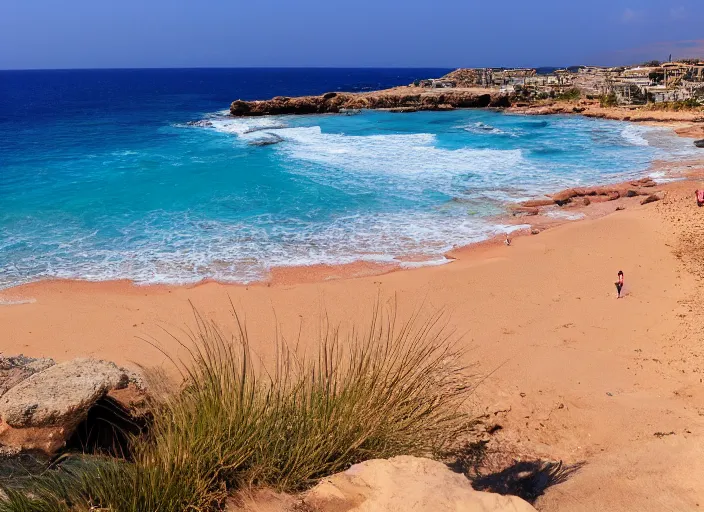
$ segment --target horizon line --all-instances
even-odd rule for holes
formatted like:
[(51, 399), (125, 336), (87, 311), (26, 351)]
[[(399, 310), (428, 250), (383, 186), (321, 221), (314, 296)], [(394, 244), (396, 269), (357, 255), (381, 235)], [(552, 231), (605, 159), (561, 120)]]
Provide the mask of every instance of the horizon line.
[(591, 66), (588, 64), (577, 64), (579, 65), (561, 66), (550, 65), (538, 66), (198, 66), (176, 67), (167, 66), (165, 67), (97, 67), (93, 68), (85, 67), (47, 68), (0, 68), (0, 72), (47, 71), (129, 71), (152, 70), (230, 70), (239, 69), (248, 70), (253, 69), (264, 70), (313, 69), (317, 70), (330, 69), (338, 69), (343, 70), (350, 69), (391, 70), (436, 69), (440, 70), (451, 69), (470, 69), (493, 68), (498, 69), (502, 68), (527, 69), (532, 69), (551, 68), (562, 69), (580, 66)]

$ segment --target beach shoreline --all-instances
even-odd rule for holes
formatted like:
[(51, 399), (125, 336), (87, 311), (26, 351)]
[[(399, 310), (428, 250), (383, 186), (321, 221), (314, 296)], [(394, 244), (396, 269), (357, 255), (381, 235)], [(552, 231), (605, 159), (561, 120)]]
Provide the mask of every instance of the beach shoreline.
[[(497, 240), (452, 251), (453, 263), (370, 275), (356, 267), (357, 275), (327, 279), (316, 273), (282, 276), (275, 282), (240, 285), (209, 282), (180, 286), (139, 286), (130, 282), (42, 281), (1, 291), (0, 299), (19, 303), (0, 306), (0, 324), (4, 328), (3, 354), (21, 354), (65, 360), (83, 356), (109, 360), (131, 367), (170, 366), (164, 354), (154, 343), (173, 356), (183, 349), (179, 344), (195, 326), (193, 308), (228, 332), (236, 328), (232, 315), (233, 307), (247, 328), (253, 353), (267, 363), (275, 359), (278, 338), (304, 353), (318, 344), (323, 325), (338, 326), (343, 337), (366, 324), (375, 304), (396, 310), (399, 319), (442, 311), (479, 383), (473, 395), (473, 407), (492, 427), (494, 441), (509, 453), (587, 465), (565, 483), (546, 493), (537, 503), (540, 511), (640, 510), (658, 512), (665, 502), (675, 510), (692, 510), (704, 497), (698, 477), (704, 469), (704, 388), (701, 384), (702, 340), (700, 334), (704, 313), (697, 294), (704, 276), (701, 241), (704, 231), (704, 210), (695, 206), (693, 189), (703, 184), (704, 169), (698, 168), (687, 179), (663, 184), (664, 199), (641, 206), (641, 196), (620, 198), (626, 208), (616, 212), (616, 201), (599, 202), (584, 208), (605, 213), (574, 222), (561, 223), (534, 236), (516, 236), (509, 248)], [(619, 269), (626, 274), (625, 298), (617, 300), (613, 283)]]
[[(26, 294), (26, 290), (33, 290), (45, 283), (53, 286), (63, 283), (102, 283), (133, 286), (137, 290), (154, 290), (197, 287), (213, 283), (238, 287), (292, 285), (384, 275), (389, 273), (450, 264), (471, 252), (480, 251), (484, 248), (504, 245), (507, 238), (533, 235), (564, 224), (599, 218), (636, 204), (646, 196), (667, 188), (667, 181), (695, 179), (704, 171), (704, 154), (702, 158), (678, 162), (678, 170), (674, 172), (668, 170), (673, 166), (672, 162), (653, 162), (650, 168), (644, 171), (641, 178), (613, 183), (605, 183), (580, 188), (581, 192), (569, 203), (558, 205), (553, 199), (575, 189), (569, 189), (546, 193), (541, 198), (507, 205), (505, 213), (490, 218), (496, 223), (517, 228), (508, 234), (500, 233), (486, 239), (469, 244), (456, 246), (443, 254), (441, 259), (436, 255), (408, 255), (398, 258), (393, 262), (377, 262), (360, 259), (349, 263), (278, 266), (270, 267), (267, 275), (259, 279), (247, 282), (221, 280), (206, 278), (196, 282), (184, 283), (137, 283), (129, 279), (105, 280), (94, 280), (51, 278), (41, 279), (0, 289), (0, 307), (25, 303), (34, 299)], [(638, 181), (642, 182), (656, 172), (665, 172), (664, 182), (653, 182), (646, 188), (639, 188)], [(624, 189), (637, 189), (639, 194), (629, 198), (623, 194)], [(608, 195), (618, 190), (622, 192), (614, 197)], [(679, 135), (686, 138), (691, 135)]]

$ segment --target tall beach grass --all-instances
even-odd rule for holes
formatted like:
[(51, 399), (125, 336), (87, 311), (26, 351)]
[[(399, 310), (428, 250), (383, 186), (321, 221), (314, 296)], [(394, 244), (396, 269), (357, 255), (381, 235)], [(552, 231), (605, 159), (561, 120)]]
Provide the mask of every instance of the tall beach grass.
[(196, 313), (197, 328), (179, 340), (186, 358), (169, 357), (180, 373), (184, 383), (173, 390), (163, 384), (163, 373), (151, 370), (147, 376), (153, 390), (150, 409), (153, 416), (148, 433), (132, 439), (130, 461), (91, 456), (73, 456), (42, 475), (4, 486), (7, 497), (0, 502), (0, 512), (88, 510), (98, 508), (121, 512), (159, 512), (207, 511), (220, 509), (229, 493), (247, 486), (266, 486), (289, 492), (304, 489), (321, 477), (335, 473), (364, 460), (406, 454), (427, 456), (443, 452), (467, 426), (468, 420), (461, 407), (468, 391), (461, 353), (455, 348), (453, 332), (448, 331), (440, 313), (423, 319), (417, 314), (400, 323), (393, 308), (386, 311), (377, 306), (368, 324), (343, 335), (338, 328), (325, 325), (313, 356), (301, 356), (277, 338), (275, 360), (268, 365), (256, 358), (244, 325), (234, 314), (236, 328), (232, 334)]

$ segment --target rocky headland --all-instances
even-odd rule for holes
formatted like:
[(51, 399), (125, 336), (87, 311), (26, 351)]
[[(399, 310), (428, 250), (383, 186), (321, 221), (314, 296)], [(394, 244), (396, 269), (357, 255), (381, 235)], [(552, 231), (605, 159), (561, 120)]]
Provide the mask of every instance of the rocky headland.
[[(704, 111), (700, 108), (673, 110), (664, 105), (620, 106), (605, 106), (597, 99), (589, 99), (583, 95), (573, 99), (535, 99), (504, 91), (497, 87), (484, 87), (470, 86), (471, 82), (464, 75), (468, 70), (459, 69), (443, 78), (450, 78), (456, 86), (433, 88), (412, 85), (362, 93), (334, 92), (318, 95), (294, 97), (279, 96), (266, 100), (234, 100), (230, 106), (230, 114), (237, 117), (249, 117), (273, 115), (289, 115), (355, 113), (363, 109), (382, 110), (401, 113), (423, 111), (441, 111), (468, 108), (494, 108), (525, 115), (554, 115), (575, 114), (587, 117), (671, 126), (679, 135), (701, 140), (694, 141), (697, 147), (704, 147)], [(263, 144), (271, 144), (277, 141), (268, 141)]]
[(364, 109), (387, 110), (397, 112), (434, 111), (450, 110), (458, 108), (482, 108), (493, 107), (504, 108), (511, 105), (509, 97), (493, 89), (469, 88), (431, 89), (409, 86), (370, 92), (356, 93), (332, 92), (316, 96), (288, 97), (280, 96), (267, 100), (253, 101), (235, 100), (230, 107), (230, 111), (233, 116), (257, 116), (272, 115), (341, 113)]

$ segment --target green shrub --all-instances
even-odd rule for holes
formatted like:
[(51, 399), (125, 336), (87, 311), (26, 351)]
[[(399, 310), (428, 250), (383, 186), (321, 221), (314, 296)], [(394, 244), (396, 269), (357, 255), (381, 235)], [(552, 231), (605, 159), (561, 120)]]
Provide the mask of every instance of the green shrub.
[(159, 373), (150, 374), (156, 392), (151, 407), (154, 418), (148, 434), (132, 440), (132, 462), (88, 456), (70, 459), (55, 469), (6, 491), (9, 497), (0, 504), (0, 512), (89, 510), (93, 506), (119, 512), (171, 512), (217, 510), (230, 491), (247, 486), (271, 486), (281, 490), (300, 490), (314, 483), (318, 479), (370, 458), (385, 458), (401, 454), (430, 455), (443, 452), (469, 424), (460, 407), (468, 391), (460, 356), (438, 314), (421, 323), (416, 315), (408, 322), (398, 326), (393, 312), (384, 315), (378, 307), (367, 329), (342, 337), (338, 328), (326, 328), (314, 358), (299, 359), (283, 342), (276, 342), (278, 349), (273, 368), (266, 368), (253, 356), (244, 326), (237, 320), (237, 333), (229, 337), (218, 326), (196, 314), (198, 327), (182, 345), (189, 355), (185, 360), (171, 359), (180, 370), (185, 384), (175, 393), (155, 384), (163, 379)]
[(690, 98), (686, 100), (668, 102), (652, 103), (649, 107), (650, 110), (665, 111), (698, 110), (702, 109), (703, 105), (695, 98)]
[(581, 91), (577, 88), (574, 88), (567, 90), (557, 94), (556, 98), (559, 100), (568, 101), (575, 101), (581, 99)]
[(609, 93), (611, 94), (604, 95), (600, 97), (600, 106), (603, 107), (611, 107), (616, 106), (618, 105), (618, 101), (616, 95), (613, 93)]

